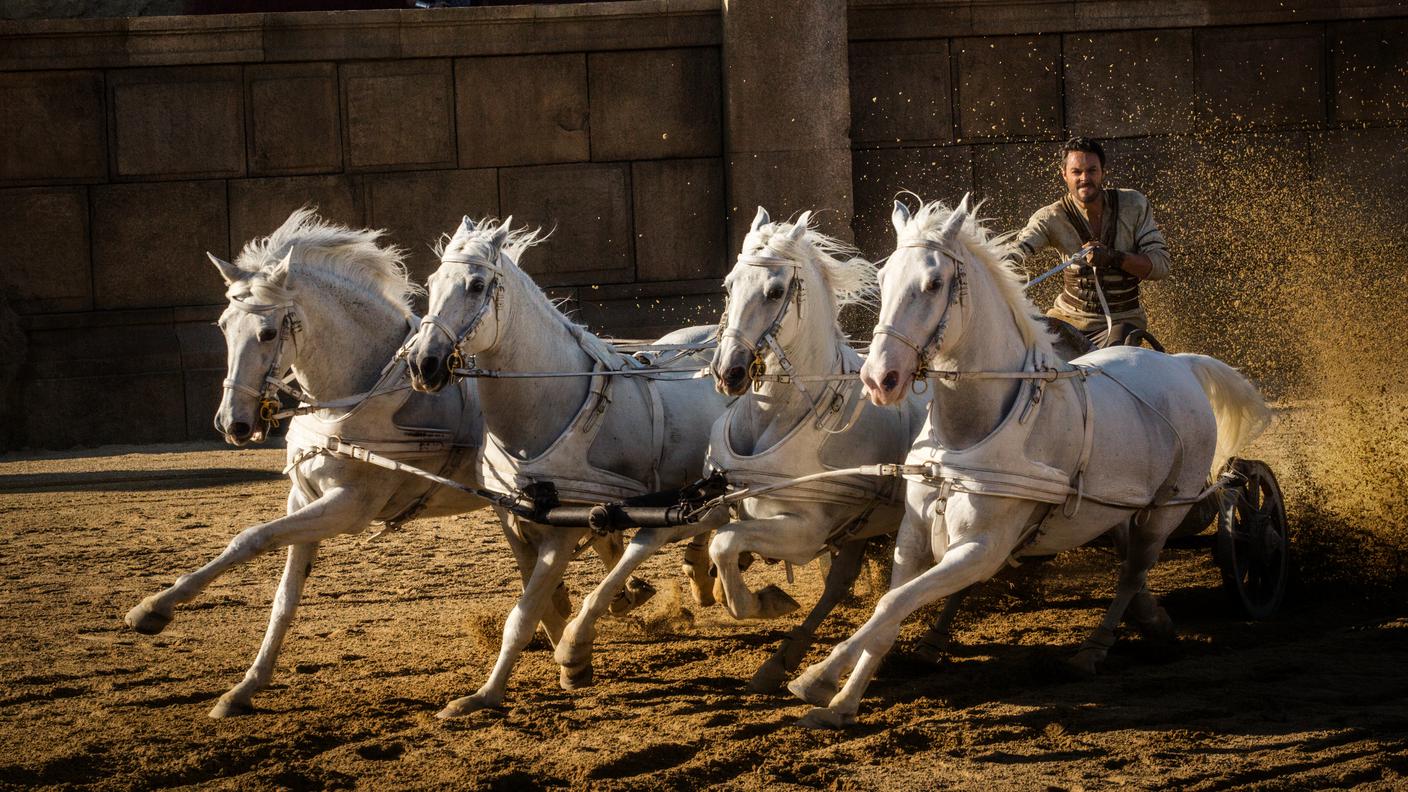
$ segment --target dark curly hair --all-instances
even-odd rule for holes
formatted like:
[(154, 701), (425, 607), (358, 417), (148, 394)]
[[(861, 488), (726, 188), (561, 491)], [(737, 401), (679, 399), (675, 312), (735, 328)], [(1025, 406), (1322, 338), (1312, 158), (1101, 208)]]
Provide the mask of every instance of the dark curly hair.
[(1064, 144), (1060, 154), (1060, 167), (1064, 169), (1064, 164), (1069, 153), (1074, 152), (1092, 153), (1097, 156), (1103, 170), (1106, 160), (1104, 150), (1100, 143), (1092, 139), (1078, 136), (1070, 139)]

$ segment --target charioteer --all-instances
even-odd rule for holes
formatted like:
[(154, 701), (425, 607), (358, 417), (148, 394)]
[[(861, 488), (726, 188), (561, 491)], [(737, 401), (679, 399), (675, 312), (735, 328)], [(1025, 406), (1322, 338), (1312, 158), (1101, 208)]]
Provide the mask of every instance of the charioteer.
[[(1073, 325), (1098, 348), (1122, 343), (1136, 330), (1147, 331), (1148, 320), (1140, 299), (1140, 282), (1166, 278), (1170, 269), (1170, 256), (1146, 195), (1132, 189), (1105, 188), (1105, 153), (1097, 141), (1075, 136), (1062, 147), (1060, 170), (1067, 192), (1061, 199), (1037, 211), (1010, 242), (1005, 261), (1019, 264), (1050, 247), (1068, 259), (1084, 251), (1084, 262), (1067, 267), (1062, 273), (1063, 289), (1046, 315)], [(1104, 307), (1096, 287), (1097, 277), (1104, 296)]]

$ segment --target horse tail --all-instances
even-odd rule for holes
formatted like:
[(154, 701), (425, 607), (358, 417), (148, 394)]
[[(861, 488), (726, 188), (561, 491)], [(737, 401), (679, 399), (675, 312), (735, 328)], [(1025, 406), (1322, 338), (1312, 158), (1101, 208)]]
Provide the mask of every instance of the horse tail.
[(1252, 442), (1269, 426), (1272, 414), (1261, 394), (1254, 385), (1234, 368), (1212, 357), (1196, 354), (1177, 354), (1176, 358), (1185, 362), (1197, 378), (1209, 401), (1215, 416), (1217, 431), (1216, 447), (1210, 475), (1216, 476), (1228, 460)]

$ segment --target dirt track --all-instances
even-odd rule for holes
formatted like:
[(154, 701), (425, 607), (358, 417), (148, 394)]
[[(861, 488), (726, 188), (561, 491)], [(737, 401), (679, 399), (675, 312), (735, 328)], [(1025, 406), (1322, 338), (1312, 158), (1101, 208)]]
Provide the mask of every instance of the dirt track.
[[(190, 447), (0, 461), (0, 643), (0, 788), (70, 785), (129, 790), (199, 784), (218, 788), (599, 786), (640, 789), (688, 786), (898, 788), (1404, 788), (1408, 783), (1408, 611), (1401, 598), (1351, 602), (1325, 590), (1300, 594), (1278, 621), (1252, 625), (1230, 615), (1207, 551), (1169, 550), (1150, 580), (1181, 630), (1178, 645), (1158, 648), (1125, 636), (1095, 680), (1068, 679), (1058, 662), (1096, 621), (1111, 592), (1113, 558), (1097, 550), (1077, 550), (1016, 591), (997, 587), (960, 626), (955, 658), (940, 668), (892, 657), (864, 704), (860, 725), (841, 733), (813, 733), (790, 725), (806, 708), (787, 695), (750, 694), (743, 685), (793, 620), (737, 624), (718, 609), (681, 608), (677, 550), (668, 551), (645, 568), (662, 593), (635, 616), (605, 624), (598, 644), (596, 688), (561, 692), (546, 644), (535, 645), (518, 666), (508, 709), (445, 725), (432, 716), (446, 701), (478, 687), (495, 652), (498, 625), (517, 593), (518, 579), (498, 532), (480, 515), (419, 522), (373, 543), (356, 536), (326, 543), (274, 680), (250, 717), (213, 722), (204, 713), (244, 673), (261, 637), (282, 557), (268, 556), (221, 579), (157, 638), (138, 637), (120, 623), (125, 609), (211, 557), (238, 528), (279, 515), (287, 485), (277, 477), (281, 451), (217, 451)], [(867, 615), (865, 582), (860, 595), (824, 631), (815, 658)], [(574, 564), (570, 583), (578, 597), (601, 567), (590, 557)], [(820, 589), (817, 570), (808, 566), (795, 580), (804, 604)], [(784, 583), (782, 569), (758, 564), (749, 575)]]

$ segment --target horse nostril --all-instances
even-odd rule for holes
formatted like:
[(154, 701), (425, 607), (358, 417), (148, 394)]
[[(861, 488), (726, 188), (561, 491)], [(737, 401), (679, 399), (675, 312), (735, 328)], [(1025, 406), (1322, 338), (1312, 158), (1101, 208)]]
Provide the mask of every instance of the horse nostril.
[(745, 369), (741, 366), (733, 366), (726, 371), (724, 377), (725, 382), (730, 385), (735, 385), (741, 382), (746, 375)]
[(251, 433), (251, 428), (249, 424), (244, 422), (235, 422), (229, 425), (228, 431), (231, 436), (239, 439), (243, 439), (249, 437)]
[(437, 370), (439, 366), (439, 358), (432, 356), (426, 356), (421, 361), (420, 368), (423, 377), (428, 377), (434, 374)]
[(886, 373), (882, 381), (882, 386), (885, 391), (889, 391), (894, 389), (898, 386), (899, 376), (897, 371), (892, 370)]

